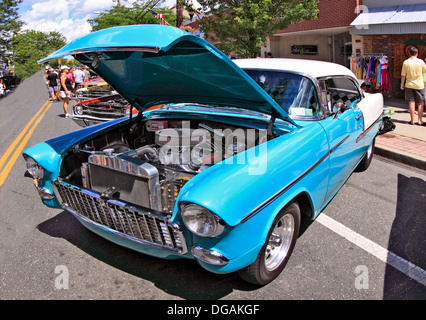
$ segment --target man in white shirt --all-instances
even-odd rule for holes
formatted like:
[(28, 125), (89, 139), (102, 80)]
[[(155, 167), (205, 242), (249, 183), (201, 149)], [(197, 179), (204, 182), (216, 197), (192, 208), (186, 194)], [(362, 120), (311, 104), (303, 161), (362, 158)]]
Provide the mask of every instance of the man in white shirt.
[(84, 80), (84, 73), (81, 68), (80, 65), (74, 73), (75, 84), (75, 88), (78, 89), (78, 85), (82, 84)]

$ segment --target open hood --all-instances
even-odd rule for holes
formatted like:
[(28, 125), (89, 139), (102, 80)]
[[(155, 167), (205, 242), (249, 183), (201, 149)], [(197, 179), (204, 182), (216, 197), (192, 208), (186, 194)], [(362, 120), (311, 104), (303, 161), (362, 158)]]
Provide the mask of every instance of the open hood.
[(76, 59), (90, 67), (128, 101), (140, 110), (144, 110), (153, 105), (164, 103), (197, 103), (224, 106), (238, 107), (268, 114), (275, 113), (277, 117), (295, 125), (286, 112), (253, 80), (229, 58), (216, 48), (205, 40), (174, 27), (159, 25), (134, 25), (130, 26), (115, 27), (94, 32), (75, 40), (37, 63), (41, 63), (69, 55), (73, 55)]

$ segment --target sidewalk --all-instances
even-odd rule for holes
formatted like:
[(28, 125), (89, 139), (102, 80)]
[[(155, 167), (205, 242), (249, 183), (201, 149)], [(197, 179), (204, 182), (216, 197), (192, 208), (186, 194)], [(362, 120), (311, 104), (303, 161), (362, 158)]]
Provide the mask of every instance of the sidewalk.
[[(396, 126), (395, 130), (382, 135), (377, 136), (376, 140), (375, 151), (376, 154), (399, 162), (407, 164), (420, 169), (426, 170), (426, 126), (412, 125), (408, 124), (410, 117), (408, 109), (408, 103), (402, 100), (398, 101), (394, 100), (385, 101), (385, 109), (392, 108), (396, 111), (391, 117)], [(426, 116), (424, 113), (423, 117), (423, 121), (426, 122)], [(415, 122), (417, 122), (417, 113), (416, 115)]]

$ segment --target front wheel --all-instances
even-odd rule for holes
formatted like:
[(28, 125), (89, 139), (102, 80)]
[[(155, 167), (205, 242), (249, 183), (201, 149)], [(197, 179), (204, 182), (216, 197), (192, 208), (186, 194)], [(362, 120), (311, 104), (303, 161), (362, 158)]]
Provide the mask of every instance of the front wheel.
[(293, 202), (284, 209), (275, 219), (269, 232), (265, 243), (260, 251), (256, 260), (250, 265), (239, 271), (240, 277), (246, 281), (258, 285), (264, 285), (274, 280), (281, 273), (288, 261), (295, 245), (298, 235), (300, 227), (300, 209), (298, 204)]
[(364, 157), (355, 169), (356, 172), (361, 172), (367, 170), (370, 165), (373, 158), (375, 146), (375, 142), (376, 138), (374, 138), (365, 155), (364, 156)]

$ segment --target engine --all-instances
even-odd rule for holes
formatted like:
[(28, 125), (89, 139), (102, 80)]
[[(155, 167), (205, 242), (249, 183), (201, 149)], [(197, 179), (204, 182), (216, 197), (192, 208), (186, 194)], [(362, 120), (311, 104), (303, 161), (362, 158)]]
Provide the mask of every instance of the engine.
[(63, 160), (64, 178), (70, 182), (95, 191), (107, 198), (123, 201), (165, 214), (172, 214), (178, 193), (187, 182), (198, 173), (223, 160), (231, 157), (266, 140), (266, 134), (264, 130), (254, 130), (207, 121), (171, 120), (156, 120), (140, 121), (136, 120), (132, 126), (119, 129), (73, 147), (73, 152)]

